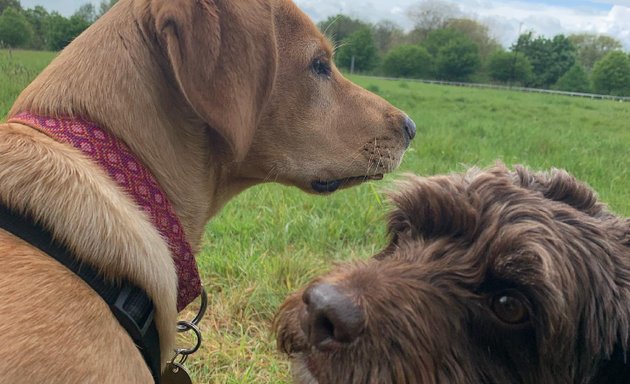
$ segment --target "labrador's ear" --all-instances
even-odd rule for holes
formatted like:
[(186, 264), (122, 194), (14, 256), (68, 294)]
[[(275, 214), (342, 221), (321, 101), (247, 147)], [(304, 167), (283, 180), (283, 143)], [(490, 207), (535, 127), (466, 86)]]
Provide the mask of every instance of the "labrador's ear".
[(271, 3), (267, 0), (154, 0), (151, 4), (151, 11), (160, 45), (168, 61), (178, 87), (188, 103), (201, 118), (227, 141), (237, 159), (244, 158), (251, 143), (263, 109), (271, 93), (275, 78), (277, 58), (276, 44)]

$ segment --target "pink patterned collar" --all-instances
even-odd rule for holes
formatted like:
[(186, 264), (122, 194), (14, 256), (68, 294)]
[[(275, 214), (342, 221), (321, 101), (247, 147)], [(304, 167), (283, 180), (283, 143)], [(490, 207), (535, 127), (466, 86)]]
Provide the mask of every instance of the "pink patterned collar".
[(109, 175), (135, 202), (151, 219), (154, 226), (168, 243), (178, 275), (178, 287), (177, 310), (180, 311), (201, 294), (201, 282), (191, 247), (186, 238), (180, 221), (166, 196), (153, 176), (122, 141), (93, 123), (79, 118), (52, 118), (39, 116), (26, 112), (12, 117), (8, 122), (21, 123), (36, 129), (60, 142), (72, 145), (103, 168)]

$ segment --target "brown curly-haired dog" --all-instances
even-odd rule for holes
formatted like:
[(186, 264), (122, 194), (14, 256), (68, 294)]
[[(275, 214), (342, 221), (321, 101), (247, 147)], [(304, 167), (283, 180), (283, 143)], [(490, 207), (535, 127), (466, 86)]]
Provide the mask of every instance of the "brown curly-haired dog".
[(466, 173), (426, 178), (410, 176), (391, 197), (396, 206), (389, 219), (391, 243), (371, 260), (343, 265), (312, 282), (306, 289), (287, 298), (274, 323), (280, 349), (291, 356), (296, 384), (365, 383), (630, 383), (630, 369), (626, 366), (630, 326), (630, 220), (610, 214), (591, 189), (560, 169), (538, 174), (518, 166), (513, 172), (500, 165), (485, 171), (474, 169)]

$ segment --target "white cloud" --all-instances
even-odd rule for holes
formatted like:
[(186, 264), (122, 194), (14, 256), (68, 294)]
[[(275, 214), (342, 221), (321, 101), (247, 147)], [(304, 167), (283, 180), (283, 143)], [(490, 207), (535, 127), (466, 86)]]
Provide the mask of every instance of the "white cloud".
[(595, 2), (600, 3), (614, 5), (621, 5), (630, 6), (630, 0), (619, 0), (615, 1), (605, 0), (595, 0)]
[[(494, 36), (506, 47), (510, 45), (517, 39), (519, 31), (531, 30), (538, 34), (550, 37), (561, 33), (566, 34), (581, 32), (602, 33), (608, 34), (622, 41), (626, 49), (630, 51), (630, 0), (599, 0), (600, 5), (586, 6), (581, 1), (573, 7), (545, 4), (543, 0), (531, 1), (466, 0), (454, 1), (467, 16), (473, 17), (489, 25)], [(342, 12), (350, 16), (373, 22), (388, 19), (408, 29), (413, 26), (406, 14), (411, 5), (416, 4), (421, 0), (374, 0), (366, 2), (351, 1), (339, 2), (335, 0), (293, 0), (316, 21), (321, 21), (327, 17)], [(609, 9), (601, 4), (612, 4)]]
[[(608, 16), (607, 21), (601, 31), (616, 37), (624, 43), (626, 49), (630, 50), (630, 6), (616, 6), (613, 7)], [(630, 3), (630, 1), (626, 1), (626, 3)]]
[[(551, 5), (550, 1), (542, 0), (527, 1), (521, 0), (509, 0), (505, 1), (493, 0), (451, 0), (466, 14), (488, 24), (497, 38), (503, 45), (508, 46), (516, 40), (521, 25), (522, 31), (530, 30), (549, 37), (561, 33), (567, 34), (577, 32), (606, 33), (622, 41), (626, 49), (630, 51), (630, 0), (590, 0), (592, 1), (577, 0), (570, 6)], [(412, 22), (407, 16), (409, 6), (417, 4), (422, 0), (293, 0), (316, 21), (321, 21), (330, 16), (340, 13), (372, 22), (376, 22), (386, 19), (394, 22), (407, 29), (412, 28)], [(67, 16), (71, 15), (80, 5), (90, 0), (22, 0), (22, 5), (28, 8), (41, 4), (50, 10), (56, 10)], [(91, 0), (94, 4), (98, 4), (100, 0)]]

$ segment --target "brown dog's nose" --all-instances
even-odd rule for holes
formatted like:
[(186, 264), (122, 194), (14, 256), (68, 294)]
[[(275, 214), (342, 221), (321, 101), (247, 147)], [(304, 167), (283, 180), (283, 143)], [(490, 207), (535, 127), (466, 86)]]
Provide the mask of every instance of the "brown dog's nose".
[(410, 141), (416, 136), (416, 125), (414, 121), (408, 116), (405, 116), (404, 123), (403, 122), (404, 127), (404, 131), (407, 139)]
[(309, 287), (303, 294), (302, 298), (306, 306), (306, 310), (301, 319), (301, 326), (311, 344), (321, 349), (330, 346), (332, 342), (343, 343), (349, 343), (356, 339), (363, 331), (365, 320), (361, 308), (347, 295), (340, 291), (338, 287), (327, 283), (321, 283)]

